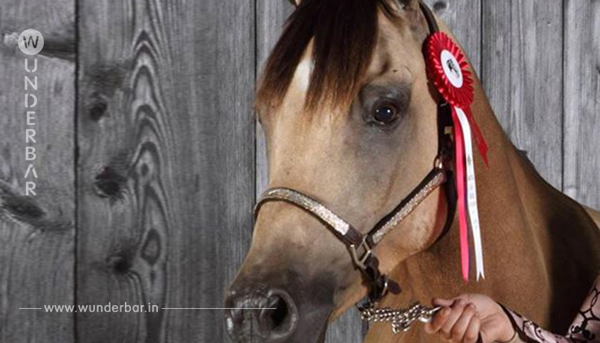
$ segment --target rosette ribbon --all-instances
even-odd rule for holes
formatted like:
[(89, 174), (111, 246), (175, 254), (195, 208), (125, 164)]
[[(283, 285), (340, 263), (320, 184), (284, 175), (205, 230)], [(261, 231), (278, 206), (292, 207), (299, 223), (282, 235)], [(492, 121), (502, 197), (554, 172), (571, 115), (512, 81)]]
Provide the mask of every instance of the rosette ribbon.
[(469, 71), (467, 59), (457, 44), (446, 34), (442, 32), (438, 32), (429, 36), (425, 46), (427, 62), (428, 77), (433, 83), (439, 93), (450, 106), (452, 115), (454, 130), (454, 137), (456, 180), (460, 237), (461, 266), (463, 279), (468, 282), (469, 276), (469, 246), (468, 227), (471, 226), (471, 236), (474, 249), (477, 280), (485, 277), (477, 199), (473, 152), (473, 142), (477, 147), (485, 164), (488, 165), (487, 154), (488, 148), (484, 138), (475, 120), (470, 108), (474, 98), (473, 80)]

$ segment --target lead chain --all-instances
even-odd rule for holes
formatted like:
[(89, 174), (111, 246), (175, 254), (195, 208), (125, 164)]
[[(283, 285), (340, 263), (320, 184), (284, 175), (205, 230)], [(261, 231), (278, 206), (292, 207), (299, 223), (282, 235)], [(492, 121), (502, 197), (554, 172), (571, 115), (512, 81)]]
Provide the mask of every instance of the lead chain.
[(394, 334), (407, 331), (416, 320), (425, 323), (430, 322), (435, 313), (440, 309), (440, 307), (430, 308), (425, 307), (420, 304), (416, 304), (407, 309), (392, 309), (388, 307), (384, 308), (376, 308), (372, 305), (360, 308), (362, 319), (370, 323), (385, 322), (391, 322), (392, 330)]

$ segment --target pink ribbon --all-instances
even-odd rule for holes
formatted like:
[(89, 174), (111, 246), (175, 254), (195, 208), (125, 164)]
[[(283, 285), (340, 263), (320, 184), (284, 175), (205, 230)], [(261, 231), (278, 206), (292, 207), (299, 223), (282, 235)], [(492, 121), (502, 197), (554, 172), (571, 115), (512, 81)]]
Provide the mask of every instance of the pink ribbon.
[(460, 248), (462, 275), (464, 280), (468, 282), (469, 276), (469, 256), (468, 233), (468, 227), (466, 203), (466, 189), (465, 168), (464, 143), (463, 134), (460, 123), (454, 108), (452, 106), (452, 116), (454, 124), (455, 156), (456, 180), (457, 195), (459, 222)]

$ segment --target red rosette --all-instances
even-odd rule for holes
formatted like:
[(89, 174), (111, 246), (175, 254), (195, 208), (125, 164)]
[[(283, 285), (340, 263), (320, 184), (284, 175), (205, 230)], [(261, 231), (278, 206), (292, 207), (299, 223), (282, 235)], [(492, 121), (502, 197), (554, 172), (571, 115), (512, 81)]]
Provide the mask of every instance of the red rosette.
[[(449, 104), (465, 109), (469, 107), (472, 103), (474, 98), (473, 81), (471, 74), (468, 70), (468, 63), (465, 56), (458, 45), (446, 34), (442, 32), (438, 32), (429, 36), (425, 46), (425, 53), (429, 78), (434, 84), (439, 92)], [(454, 58), (449, 58), (450, 54)]]

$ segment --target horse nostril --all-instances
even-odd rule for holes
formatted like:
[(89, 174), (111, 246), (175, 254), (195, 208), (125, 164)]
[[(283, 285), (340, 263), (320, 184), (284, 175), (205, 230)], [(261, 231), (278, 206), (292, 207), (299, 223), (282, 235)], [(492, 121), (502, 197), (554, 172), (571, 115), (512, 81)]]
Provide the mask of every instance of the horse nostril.
[(269, 303), (268, 307), (263, 310), (260, 317), (262, 325), (272, 331), (277, 332), (287, 332), (291, 323), (292, 316), (290, 313), (290, 308), (287, 302), (283, 296), (275, 295), (269, 296)]
[(286, 303), (283, 298), (279, 297), (278, 298), (277, 302), (275, 305), (274, 310), (272, 310), (271, 317), (270, 315), (273, 324), (273, 328), (277, 328), (277, 327), (281, 326), (288, 317), (288, 307)]
[(298, 318), (298, 314), (295, 306), (290, 296), (285, 292), (281, 290), (246, 290), (242, 292), (231, 293), (225, 302), (228, 309), (225, 314), (225, 321), (227, 332), (234, 341), (239, 342), (244, 342), (249, 338), (261, 338), (265, 343), (272, 342), (283, 342), (288, 338), (292, 336), (295, 330)]

